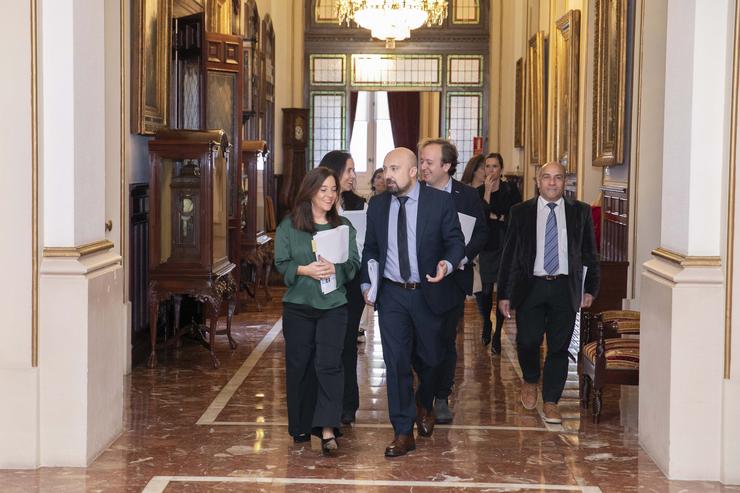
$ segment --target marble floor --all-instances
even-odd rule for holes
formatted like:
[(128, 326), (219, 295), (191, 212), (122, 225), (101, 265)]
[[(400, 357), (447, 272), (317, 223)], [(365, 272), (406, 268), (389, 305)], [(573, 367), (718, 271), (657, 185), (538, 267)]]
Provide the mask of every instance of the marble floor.
[(637, 395), (634, 389), (611, 388), (606, 392), (601, 424), (592, 425), (589, 412), (580, 412), (577, 400), (577, 374), (572, 373), (562, 402), (564, 425), (545, 425), (540, 411), (526, 411), (519, 402), (520, 372), (512, 343), (516, 327), (506, 325), (503, 355), (492, 357), (479, 341), (480, 321), (471, 302), (466, 306), (465, 325), (458, 338), (459, 357), (455, 389), (450, 402), (455, 414), (451, 425), (437, 427), (432, 437), (417, 439), (417, 449), (404, 457), (386, 460), (382, 452), (393, 436), (387, 417), (384, 369), (378, 328), (369, 324), (366, 342), (358, 345), (361, 406), (355, 425), (344, 430), (338, 458), (322, 457), (317, 439), (308, 444), (294, 444), (288, 436), (279, 296), (260, 313), (252, 309), (237, 316), (233, 332), (240, 346), (232, 352), (225, 340), (218, 340), (221, 367), (213, 370), (207, 352), (193, 342), (161, 352), (157, 370), (138, 365), (126, 379), (127, 402), (123, 434), (87, 468), (43, 468), (33, 471), (0, 471), (0, 492), (71, 492), (122, 491), (156, 493), (228, 491), (269, 492), (489, 492), (494, 491), (615, 492), (642, 491), (659, 492), (740, 491), (740, 487), (704, 482), (668, 481), (638, 445), (636, 430)]

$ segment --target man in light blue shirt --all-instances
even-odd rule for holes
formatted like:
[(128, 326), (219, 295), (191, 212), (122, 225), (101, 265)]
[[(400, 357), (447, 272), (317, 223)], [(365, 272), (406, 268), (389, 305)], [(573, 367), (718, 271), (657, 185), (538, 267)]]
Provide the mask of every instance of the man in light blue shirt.
[[(442, 358), (439, 342), (445, 313), (454, 307), (455, 299), (450, 294), (455, 288), (451, 274), (464, 256), (464, 239), (452, 198), (449, 194), (418, 184), (416, 156), (409, 149), (399, 148), (390, 152), (383, 161), (388, 192), (371, 199), (367, 213), (366, 241), (363, 252), (362, 283), (366, 301), (377, 304), (386, 373), (389, 413), (394, 429), (394, 441), (384, 450), (387, 457), (400, 456), (415, 448), (413, 426), (415, 422), (421, 436), (431, 436), (434, 426), (434, 370)], [(380, 276), (377, 300), (367, 300), (370, 280), (367, 266), (370, 260), (377, 260)], [(420, 363), (417, 367), (419, 386), (414, 396), (411, 352)]]

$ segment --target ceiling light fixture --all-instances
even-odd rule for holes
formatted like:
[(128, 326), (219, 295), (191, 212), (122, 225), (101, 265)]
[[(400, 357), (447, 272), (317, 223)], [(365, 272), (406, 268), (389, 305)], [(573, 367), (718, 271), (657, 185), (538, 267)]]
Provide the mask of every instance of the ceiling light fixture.
[(352, 20), (361, 27), (370, 30), (372, 37), (386, 41), (386, 48), (395, 48), (395, 41), (406, 39), (410, 36), (410, 31), (418, 28), (425, 24), (429, 27), (433, 25), (442, 25), (447, 16), (448, 0), (337, 0), (339, 24), (345, 23), (349, 26)]

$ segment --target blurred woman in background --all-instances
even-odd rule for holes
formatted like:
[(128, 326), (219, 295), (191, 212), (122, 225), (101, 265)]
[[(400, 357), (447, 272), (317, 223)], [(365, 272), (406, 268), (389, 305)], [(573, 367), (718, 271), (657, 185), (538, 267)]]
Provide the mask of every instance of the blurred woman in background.
[[(357, 345), (359, 333), (359, 327), (365, 304), (361, 290), (359, 275), (348, 281), (346, 286), (348, 303), (347, 308), (348, 312), (342, 357), (344, 372), (344, 393), (341, 422), (346, 425), (354, 422), (356, 413), (359, 408), (359, 390), (357, 382)], [(326, 154), (322, 159), (319, 166), (331, 169), (339, 179), (339, 187), (340, 195), (338, 207), (339, 212), (364, 210), (366, 206), (366, 200), (354, 192), (354, 188), (356, 179), (354, 162), (350, 153), (338, 150), (334, 150)], [(357, 247), (360, 252), (364, 238), (360, 238)]]
[(386, 191), (386, 185), (384, 175), (383, 168), (379, 168), (375, 170), (372, 176), (370, 183), (372, 194), (373, 196), (378, 195)]
[(461, 182), (474, 188), (477, 188), (485, 183), (485, 155), (481, 154), (478, 154), (469, 159), (465, 167), (461, 178)]
[(489, 237), (486, 245), (479, 255), (480, 272), (482, 287), (481, 292), (476, 293), (476, 299), (480, 313), (483, 319), (482, 342), (484, 346), (491, 342), (491, 353), (500, 355), (501, 349), (501, 334), (503, 322), (503, 315), (496, 308), (495, 313), (496, 324), (495, 331), (492, 330), (491, 311), (494, 306), (493, 296), (500, 263), (504, 236), (508, 225), (509, 213), (511, 207), (522, 200), (518, 188), (513, 184), (502, 180), (504, 165), (503, 157), (498, 153), (493, 152), (486, 155), (484, 160), (485, 178), (484, 183), (478, 187), (479, 194), (483, 200), (489, 228)]

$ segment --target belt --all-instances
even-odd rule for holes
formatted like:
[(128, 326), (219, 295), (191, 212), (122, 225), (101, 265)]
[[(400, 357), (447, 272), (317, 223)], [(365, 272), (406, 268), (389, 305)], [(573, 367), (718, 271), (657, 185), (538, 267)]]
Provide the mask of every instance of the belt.
[(387, 278), (383, 278), (383, 281), (397, 286), (408, 290), (413, 290), (420, 289), (421, 287), (421, 283), (409, 282), (403, 282), (405, 283), (394, 281), (392, 280)]
[(557, 275), (552, 275), (538, 276), (534, 276), (535, 278), (547, 281), (551, 281), (560, 279), (564, 279), (568, 277), (569, 276), (564, 274), (561, 274)]

